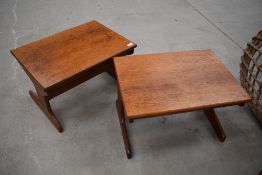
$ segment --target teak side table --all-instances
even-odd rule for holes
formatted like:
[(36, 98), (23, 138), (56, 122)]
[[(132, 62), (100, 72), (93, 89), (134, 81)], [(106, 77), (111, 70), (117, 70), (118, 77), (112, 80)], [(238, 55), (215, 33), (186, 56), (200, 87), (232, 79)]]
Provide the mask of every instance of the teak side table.
[(206, 116), (216, 133), (221, 142), (225, 141), (226, 136), (213, 108), (235, 105), (243, 105), (250, 100), (250, 97), (237, 81), (219, 60), (211, 50), (201, 50), (199, 51), (190, 51), (167, 53), (142, 55), (121, 57), (114, 58), (114, 62), (118, 81), (119, 89), (118, 99), (116, 102), (117, 110), (127, 157), (131, 159), (132, 151), (128, 136), (128, 132), (125, 118), (131, 122), (136, 119), (139, 119), (192, 111), (203, 110)]
[(136, 44), (111, 30), (96, 21), (92, 21), (64, 31), (48, 37), (12, 50), (11, 52), (20, 64), (35, 86), (36, 92), (29, 91), (30, 96), (44, 113), (60, 133), (64, 130), (53, 112), (50, 105), (49, 100), (93, 77), (103, 72), (106, 72), (115, 77), (113, 61), (113, 56), (122, 56), (132, 54), (136, 45)]

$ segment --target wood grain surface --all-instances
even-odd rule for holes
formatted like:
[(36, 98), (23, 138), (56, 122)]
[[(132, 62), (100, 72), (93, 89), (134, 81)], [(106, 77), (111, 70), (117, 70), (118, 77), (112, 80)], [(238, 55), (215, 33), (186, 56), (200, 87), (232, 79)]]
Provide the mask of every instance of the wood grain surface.
[(127, 39), (104, 26), (96, 21), (92, 21), (64, 31), (18, 48), (11, 51), (21, 65), (40, 85), (44, 89), (51, 87), (62, 81), (63, 81), (104, 61), (125, 51), (134, 49), (136, 45)]
[(238, 82), (220, 61), (211, 50), (200, 50), (198, 51), (188, 51), (168, 53), (153, 54), (119, 57), (114, 58), (115, 67), (119, 85), (120, 93), (123, 103), (126, 116), (129, 119), (133, 119), (184, 112), (213, 108), (245, 103), (251, 99), (244, 89), (240, 86)]

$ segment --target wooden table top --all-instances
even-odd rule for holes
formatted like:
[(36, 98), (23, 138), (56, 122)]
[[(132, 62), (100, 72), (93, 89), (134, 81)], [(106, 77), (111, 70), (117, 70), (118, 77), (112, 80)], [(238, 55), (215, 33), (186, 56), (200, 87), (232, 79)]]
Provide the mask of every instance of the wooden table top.
[(64, 31), (18, 48), (11, 51), (21, 65), (44, 89), (48, 88), (77, 74), (121, 53), (132, 49), (136, 47), (134, 43), (104, 26), (96, 21), (92, 21)]
[(125, 111), (126, 117), (130, 119), (133, 119), (149, 117), (206, 109), (211, 107), (213, 108), (239, 104), (249, 101), (250, 97), (237, 81), (211, 50), (200, 50), (198, 51), (190, 51), (167, 53), (140, 55), (135, 56), (117, 57), (114, 60), (121, 95)]

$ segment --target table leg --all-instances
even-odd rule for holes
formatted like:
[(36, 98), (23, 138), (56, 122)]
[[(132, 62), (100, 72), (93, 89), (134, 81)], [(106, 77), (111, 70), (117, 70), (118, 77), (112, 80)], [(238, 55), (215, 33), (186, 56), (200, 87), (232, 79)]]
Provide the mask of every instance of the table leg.
[(226, 136), (223, 129), (215, 112), (214, 109), (206, 109), (208, 110), (204, 110), (204, 112), (206, 116), (213, 128), (221, 142), (224, 142), (226, 138)]
[(124, 114), (123, 106), (121, 100), (118, 99), (116, 102), (116, 106), (118, 114), (119, 121), (121, 129), (123, 139), (125, 147), (127, 157), (129, 160), (132, 156), (132, 153), (130, 144), (128, 136), (128, 132), (127, 131), (125, 119)]
[(42, 111), (44, 112), (47, 117), (59, 132), (62, 132), (63, 130), (62, 126), (61, 125), (57, 119), (57, 118), (54, 114), (51, 108), (48, 97), (46, 96), (39, 95), (39, 93), (36, 93), (30, 90), (29, 93), (31, 97)]

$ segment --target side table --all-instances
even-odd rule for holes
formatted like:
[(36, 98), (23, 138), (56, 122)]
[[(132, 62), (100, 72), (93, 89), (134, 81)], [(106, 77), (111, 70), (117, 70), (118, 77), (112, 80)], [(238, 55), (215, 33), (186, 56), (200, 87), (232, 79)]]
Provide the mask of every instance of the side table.
[(202, 110), (206, 116), (221, 142), (225, 140), (226, 136), (217, 116), (214, 110), (215, 108), (234, 105), (242, 105), (251, 100), (248, 94), (220, 61), (211, 50), (201, 50), (197, 51), (188, 51), (141, 55), (121, 57), (114, 58), (115, 65), (119, 88), (119, 92), (118, 99), (116, 103), (120, 125), (126, 152), (127, 158), (132, 158), (132, 150), (129, 140), (126, 119), (132, 122), (133, 120), (172, 114)]
[(89, 79), (101, 73), (106, 72), (115, 77), (113, 61), (112, 58), (115, 56), (122, 56), (132, 54), (137, 45), (129, 40), (113, 31), (96, 21), (92, 21), (81, 25), (42, 39), (12, 50), (10, 51), (20, 64), (35, 86), (36, 93), (30, 90), (29, 93), (32, 98), (59, 132), (64, 130), (53, 112), (49, 102), (53, 98)]

